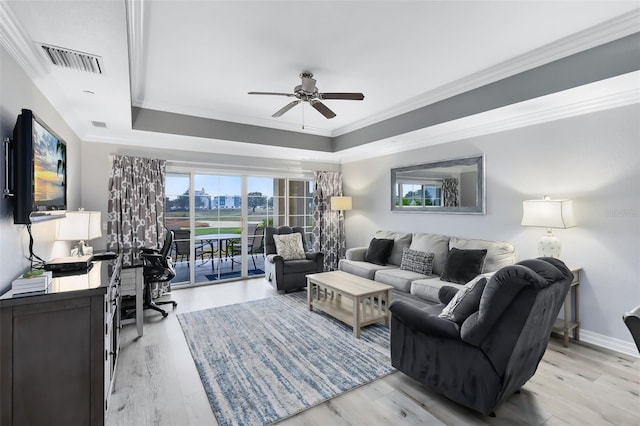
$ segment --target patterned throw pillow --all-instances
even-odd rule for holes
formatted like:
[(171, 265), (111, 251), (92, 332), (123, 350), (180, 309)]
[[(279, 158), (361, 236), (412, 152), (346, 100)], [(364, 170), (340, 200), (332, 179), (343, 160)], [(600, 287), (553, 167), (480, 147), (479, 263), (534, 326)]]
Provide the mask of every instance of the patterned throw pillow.
[(487, 283), (487, 279), (484, 277), (480, 277), (471, 281), (458, 291), (455, 295), (444, 308), (438, 316), (455, 322), (461, 324), (472, 314), (478, 310), (482, 294)]
[(403, 254), (400, 269), (415, 272), (425, 275), (432, 275), (433, 261), (436, 254), (432, 253), (414, 250), (407, 248), (403, 248)]
[(302, 242), (302, 238), (301, 233), (295, 232), (290, 234), (273, 235), (277, 254), (283, 257), (284, 260), (297, 260), (306, 259), (305, 253)]

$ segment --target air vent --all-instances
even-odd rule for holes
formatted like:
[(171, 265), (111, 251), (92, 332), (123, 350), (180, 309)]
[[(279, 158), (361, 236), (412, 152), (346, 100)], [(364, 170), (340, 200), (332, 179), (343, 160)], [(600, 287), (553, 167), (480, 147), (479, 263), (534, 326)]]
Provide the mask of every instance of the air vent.
[(53, 65), (85, 72), (103, 74), (101, 61), (101, 57), (85, 53), (63, 48), (41, 44), (47, 58), (49, 58)]
[(102, 128), (106, 128), (107, 126), (105, 122), (99, 121), (91, 121), (92, 126), (95, 127)]

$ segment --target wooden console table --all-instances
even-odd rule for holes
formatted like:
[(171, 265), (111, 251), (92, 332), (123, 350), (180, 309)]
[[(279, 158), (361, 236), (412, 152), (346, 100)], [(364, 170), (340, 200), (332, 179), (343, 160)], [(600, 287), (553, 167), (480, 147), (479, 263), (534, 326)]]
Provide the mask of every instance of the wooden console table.
[(14, 294), (11, 289), (0, 297), (0, 425), (103, 425), (112, 388), (119, 348), (120, 308), (120, 286), (119, 277), (121, 257), (111, 261), (97, 261), (87, 270), (55, 275), (49, 292)]

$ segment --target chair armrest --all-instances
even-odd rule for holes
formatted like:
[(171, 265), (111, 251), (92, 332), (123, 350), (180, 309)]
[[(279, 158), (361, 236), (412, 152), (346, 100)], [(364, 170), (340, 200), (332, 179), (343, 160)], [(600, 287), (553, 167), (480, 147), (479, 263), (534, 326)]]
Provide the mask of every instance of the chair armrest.
[(163, 258), (163, 256), (159, 253), (152, 252), (150, 253), (143, 253), (145, 252), (141, 253), (141, 257), (145, 259), (152, 260), (158, 260)]
[(148, 254), (159, 253), (159, 250), (155, 249), (147, 248), (142, 247), (144, 248), (141, 248), (141, 253), (144, 254)]
[(325, 255), (321, 252), (309, 252), (305, 253), (307, 261), (308, 260), (312, 260), (317, 262), (320, 261), (320, 262), (323, 260), (324, 256)]
[(415, 306), (401, 300), (396, 300), (391, 303), (389, 308), (392, 313), (392, 320), (398, 320), (411, 330), (438, 337), (460, 339), (460, 326), (455, 322), (430, 314)]
[(267, 262), (274, 264), (277, 262), (284, 262), (284, 260), (282, 256), (275, 254), (270, 254), (265, 256), (265, 258)]
[(364, 261), (366, 252), (367, 251), (367, 247), (356, 247), (348, 249), (347, 250), (345, 255), (347, 260), (358, 261)]

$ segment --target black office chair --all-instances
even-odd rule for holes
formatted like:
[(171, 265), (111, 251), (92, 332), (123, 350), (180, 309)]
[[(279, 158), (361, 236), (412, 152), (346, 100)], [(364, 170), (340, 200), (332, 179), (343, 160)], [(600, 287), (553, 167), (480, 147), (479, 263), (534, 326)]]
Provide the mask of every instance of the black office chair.
[(629, 330), (640, 353), (640, 304), (633, 309), (623, 315), (623, 319)]
[(161, 250), (142, 248), (141, 256), (144, 261), (143, 271), (144, 283), (144, 309), (151, 309), (160, 312), (163, 317), (167, 317), (168, 313), (157, 305), (172, 304), (174, 309), (178, 303), (172, 300), (155, 302), (152, 298), (151, 293), (151, 284), (157, 282), (167, 282), (172, 280), (176, 275), (172, 260), (169, 256), (169, 252), (174, 238), (174, 231), (167, 231), (166, 234), (164, 244)]

